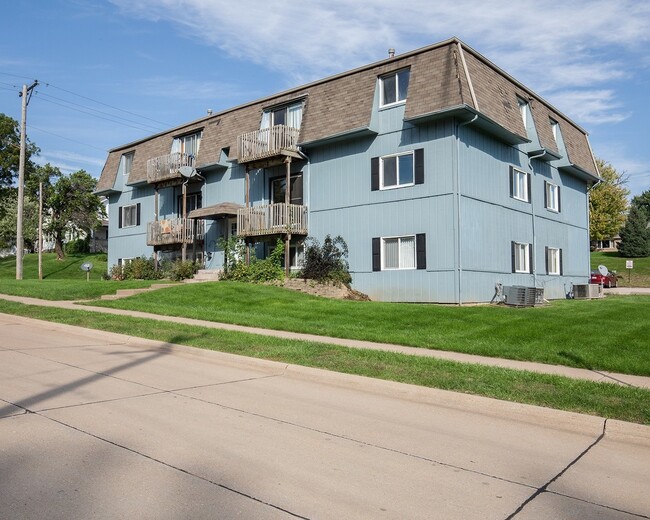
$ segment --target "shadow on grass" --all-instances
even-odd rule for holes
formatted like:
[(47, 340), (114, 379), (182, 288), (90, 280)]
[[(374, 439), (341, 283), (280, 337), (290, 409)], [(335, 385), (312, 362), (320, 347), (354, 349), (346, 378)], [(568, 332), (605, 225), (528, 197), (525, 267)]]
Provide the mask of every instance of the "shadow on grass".
[(585, 361), (582, 357), (571, 352), (563, 351), (559, 351), (558, 354), (561, 357), (573, 362), (574, 365), (578, 367), (593, 370), (593, 366), (589, 363)]

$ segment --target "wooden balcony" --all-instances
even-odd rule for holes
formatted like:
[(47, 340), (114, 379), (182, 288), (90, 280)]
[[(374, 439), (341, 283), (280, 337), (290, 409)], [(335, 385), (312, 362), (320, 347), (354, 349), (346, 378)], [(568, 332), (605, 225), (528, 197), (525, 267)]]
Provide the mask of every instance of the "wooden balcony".
[(238, 162), (241, 164), (267, 160), (275, 157), (290, 156), (299, 158), (299, 150), (297, 145), (300, 129), (281, 125), (277, 125), (272, 127), (239, 135), (238, 140)]
[(195, 219), (172, 218), (149, 222), (147, 226), (147, 245), (152, 246), (182, 244), (190, 244), (197, 240), (203, 240), (205, 231), (205, 220)]
[(245, 237), (292, 233), (290, 234), (304, 235), (308, 235), (307, 218), (307, 206), (280, 203), (276, 204), (264, 205), (238, 209), (237, 214), (237, 232), (238, 236)]
[(180, 167), (187, 166), (193, 167), (195, 162), (195, 156), (188, 154), (177, 152), (153, 158), (147, 161), (147, 183), (154, 184), (181, 178)]

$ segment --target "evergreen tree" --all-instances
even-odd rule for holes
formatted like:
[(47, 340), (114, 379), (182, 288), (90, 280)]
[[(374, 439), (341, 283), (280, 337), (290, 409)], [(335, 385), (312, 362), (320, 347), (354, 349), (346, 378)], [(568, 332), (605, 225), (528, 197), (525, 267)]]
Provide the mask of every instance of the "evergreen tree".
[(650, 256), (650, 228), (648, 228), (648, 220), (644, 210), (636, 206), (632, 206), (625, 225), (620, 233), (621, 239), (621, 243), (619, 247), (619, 254), (624, 257), (634, 258)]

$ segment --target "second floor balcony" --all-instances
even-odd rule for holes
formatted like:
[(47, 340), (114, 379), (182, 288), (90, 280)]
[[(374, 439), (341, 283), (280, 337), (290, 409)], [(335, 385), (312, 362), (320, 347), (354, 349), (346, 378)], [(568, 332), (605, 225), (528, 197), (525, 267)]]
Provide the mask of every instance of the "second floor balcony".
[(283, 125), (277, 125), (275, 126), (239, 135), (238, 140), (238, 161), (241, 164), (268, 159), (279, 156), (288, 155), (297, 157), (299, 149), (297, 145), (300, 129)]
[(195, 240), (199, 241), (204, 239), (205, 229), (205, 221), (200, 219), (171, 218), (148, 222), (147, 228), (147, 245), (152, 246), (182, 244), (192, 244)]
[(180, 168), (184, 166), (194, 167), (195, 159), (195, 155), (178, 152), (152, 158), (147, 161), (147, 181), (150, 185), (162, 182), (181, 178)]
[(289, 233), (299, 235), (308, 235), (307, 222), (307, 206), (292, 204), (279, 203), (277, 204), (270, 204), (237, 209), (237, 235), (242, 237), (272, 235)]

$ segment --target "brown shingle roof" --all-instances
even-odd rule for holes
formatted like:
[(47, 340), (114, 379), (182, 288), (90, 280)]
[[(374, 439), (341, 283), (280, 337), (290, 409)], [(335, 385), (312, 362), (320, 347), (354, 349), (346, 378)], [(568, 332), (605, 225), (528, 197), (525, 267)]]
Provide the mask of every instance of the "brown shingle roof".
[[(259, 129), (262, 112), (265, 108), (301, 98), (305, 100), (300, 142), (310, 142), (369, 126), (375, 90), (378, 76), (408, 66), (411, 71), (409, 90), (405, 111), (406, 120), (452, 107), (465, 105), (475, 108), (514, 134), (525, 137), (526, 133), (520, 115), (516, 96), (532, 99), (531, 108), (542, 146), (557, 151), (551, 132), (549, 116), (560, 123), (570, 160), (585, 171), (597, 174), (585, 132), (556, 111), (545, 101), (456, 38), (385, 60), (209, 116), (140, 141), (111, 150), (98, 185), (98, 192), (113, 187), (121, 154), (136, 148), (130, 184), (146, 180), (146, 160), (170, 153), (173, 136), (203, 128), (203, 136), (197, 160), (197, 167), (218, 163), (222, 148), (230, 148), (230, 157), (235, 158), (238, 135)], [(469, 77), (465, 73), (459, 54), (459, 45), (463, 46)], [(470, 91), (470, 79), (476, 95), (478, 107), (474, 107)]]

